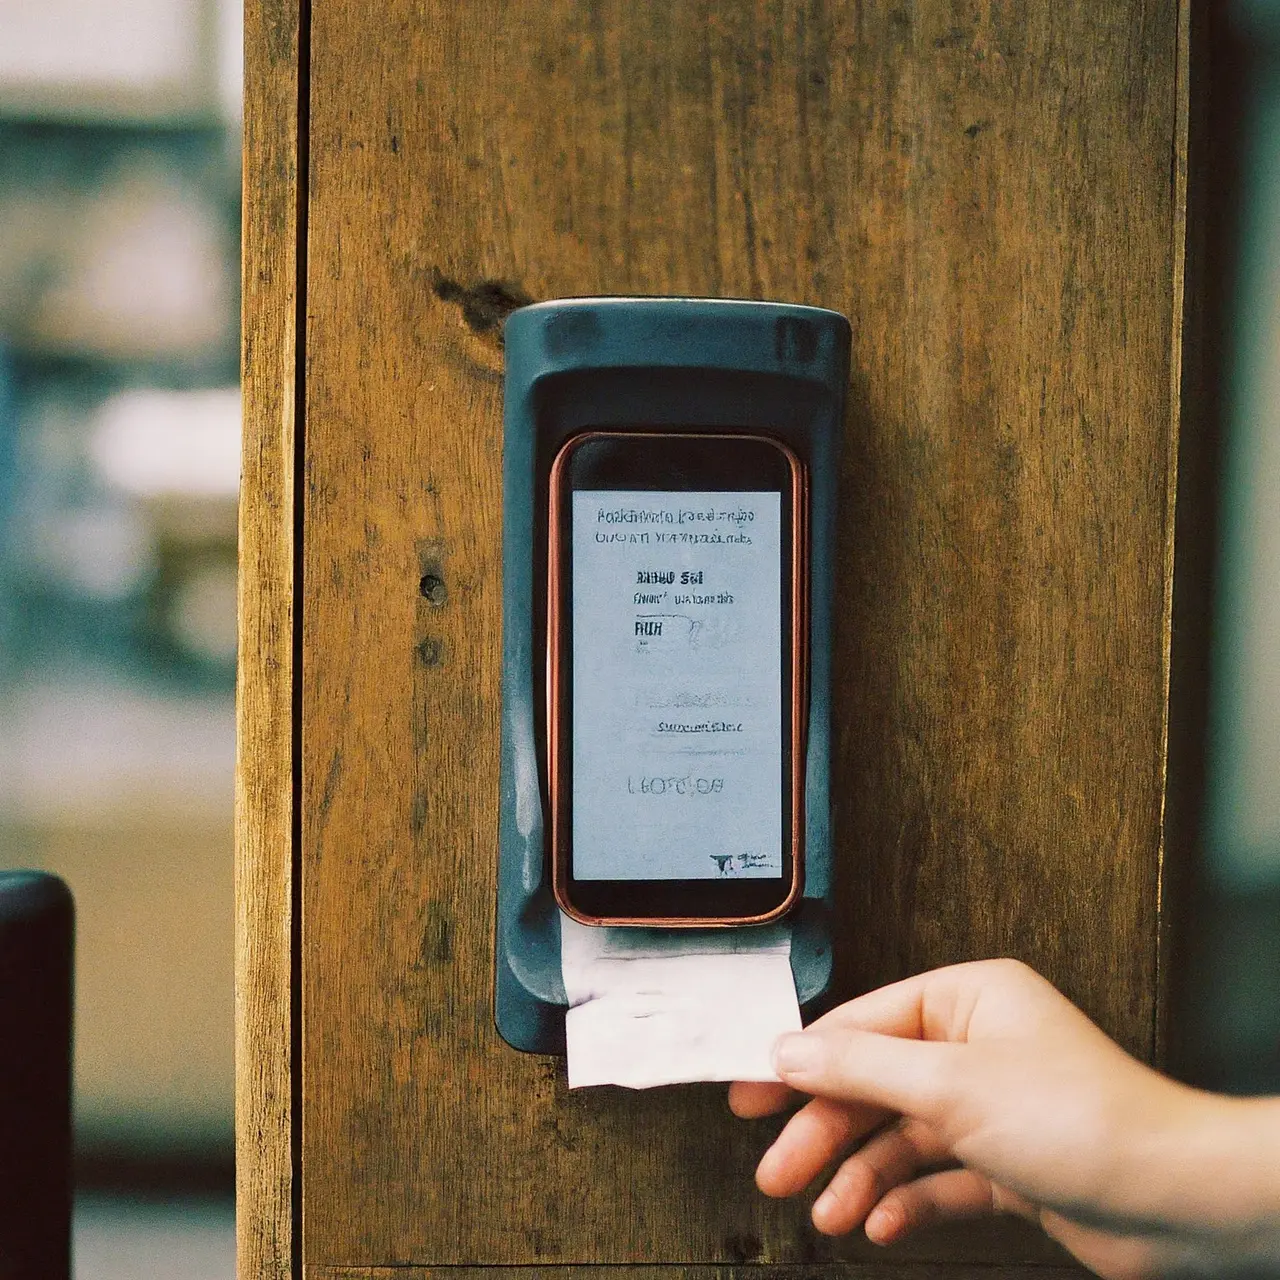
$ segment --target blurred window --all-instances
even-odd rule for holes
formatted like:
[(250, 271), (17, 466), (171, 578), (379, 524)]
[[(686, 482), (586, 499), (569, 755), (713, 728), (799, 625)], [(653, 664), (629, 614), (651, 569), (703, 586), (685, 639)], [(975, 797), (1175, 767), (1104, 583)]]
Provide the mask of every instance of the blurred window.
[(237, 489), (240, 431), (238, 377), (241, 7), (227, 0), (0, 0), (0, 509), (0, 860), (58, 871), (70, 884), (78, 902), (77, 1123), (82, 1154), (229, 1161), (232, 1136), (232, 827)]

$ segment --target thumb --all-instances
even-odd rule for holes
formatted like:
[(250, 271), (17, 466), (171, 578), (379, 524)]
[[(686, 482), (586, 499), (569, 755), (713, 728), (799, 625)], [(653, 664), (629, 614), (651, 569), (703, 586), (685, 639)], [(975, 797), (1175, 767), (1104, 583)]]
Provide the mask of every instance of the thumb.
[(782, 1081), (796, 1090), (845, 1102), (868, 1103), (930, 1122), (940, 1120), (954, 1094), (955, 1069), (965, 1046), (942, 1042), (916, 1040), (851, 1029), (822, 1030), (817, 1027), (780, 1037), (774, 1048), (774, 1068)]

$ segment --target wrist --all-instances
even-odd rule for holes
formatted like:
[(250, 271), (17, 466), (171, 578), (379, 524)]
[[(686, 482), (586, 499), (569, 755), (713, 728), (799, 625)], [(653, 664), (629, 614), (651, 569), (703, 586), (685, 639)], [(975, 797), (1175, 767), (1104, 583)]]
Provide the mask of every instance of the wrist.
[(1184, 1121), (1170, 1130), (1173, 1140), (1165, 1165), (1171, 1179), (1167, 1199), (1170, 1225), (1187, 1239), (1215, 1275), (1231, 1275), (1234, 1267), (1255, 1268), (1267, 1263), (1280, 1264), (1280, 1099), (1224, 1097), (1187, 1089), (1180, 1100)]

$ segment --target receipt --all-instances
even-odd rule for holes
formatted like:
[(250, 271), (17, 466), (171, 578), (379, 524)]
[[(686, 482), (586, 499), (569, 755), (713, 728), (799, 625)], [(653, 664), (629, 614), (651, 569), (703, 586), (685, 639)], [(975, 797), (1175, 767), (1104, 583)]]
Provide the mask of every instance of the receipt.
[(566, 1019), (569, 1088), (611, 1084), (634, 1088), (700, 1081), (777, 1080), (771, 1065), (771, 1047), (779, 1035), (802, 1027), (790, 962), (790, 934), (787, 926), (710, 930), (665, 930), (584, 926), (561, 914), (561, 955), (564, 984), (570, 1007)]

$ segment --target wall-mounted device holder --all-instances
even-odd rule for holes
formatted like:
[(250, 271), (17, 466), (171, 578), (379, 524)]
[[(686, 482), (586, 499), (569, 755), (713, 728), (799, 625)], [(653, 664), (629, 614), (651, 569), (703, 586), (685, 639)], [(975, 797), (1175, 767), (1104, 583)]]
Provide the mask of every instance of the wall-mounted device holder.
[(547, 740), (548, 513), (553, 465), (566, 442), (584, 433), (756, 433), (782, 442), (803, 463), (807, 485), (807, 727), (803, 747), (803, 891), (786, 918), (792, 933), (791, 962), (800, 1004), (809, 1006), (826, 992), (832, 965), (832, 885), (829, 783), (829, 720), (832, 604), (838, 462), (851, 335), (846, 318), (830, 310), (777, 303), (673, 298), (582, 298), (536, 304), (514, 312), (506, 322), (503, 493), (503, 634), (500, 822), (495, 969), (495, 1021), (502, 1037), (517, 1050), (563, 1053), (566, 1000), (561, 972), (560, 917), (551, 882)]

